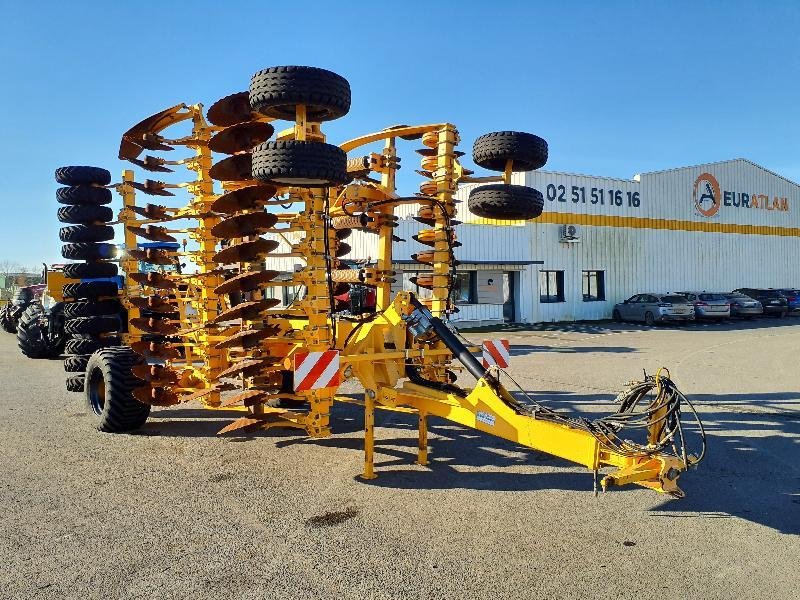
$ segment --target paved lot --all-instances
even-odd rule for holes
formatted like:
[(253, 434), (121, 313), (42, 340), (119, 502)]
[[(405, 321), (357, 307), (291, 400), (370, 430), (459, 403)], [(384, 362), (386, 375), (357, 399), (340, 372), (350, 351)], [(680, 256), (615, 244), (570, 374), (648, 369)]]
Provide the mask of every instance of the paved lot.
[(640, 488), (625, 488), (594, 497), (589, 474), (560, 461), (439, 422), (432, 423), (432, 468), (414, 466), (415, 432), (409, 421), (396, 415), (379, 414), (379, 478), (366, 485), (354, 478), (361, 468), (358, 411), (337, 406), (333, 421), (340, 435), (317, 443), (277, 432), (244, 437), (215, 437), (226, 415), (189, 409), (158, 411), (139, 435), (108, 436), (88, 429), (80, 396), (65, 392), (60, 362), (23, 360), (9, 335), (0, 335), (0, 597), (5, 598), (650, 598), (797, 598), (800, 551), (800, 384), (797, 379), (800, 320), (762, 320), (751, 324), (667, 329), (612, 325), (555, 327), (508, 333), (515, 347), (511, 372), (521, 384), (555, 407), (593, 412), (613, 410), (607, 404), (624, 381), (667, 364), (682, 391), (697, 401), (710, 433), (709, 459), (680, 480), (688, 498), (677, 502)]

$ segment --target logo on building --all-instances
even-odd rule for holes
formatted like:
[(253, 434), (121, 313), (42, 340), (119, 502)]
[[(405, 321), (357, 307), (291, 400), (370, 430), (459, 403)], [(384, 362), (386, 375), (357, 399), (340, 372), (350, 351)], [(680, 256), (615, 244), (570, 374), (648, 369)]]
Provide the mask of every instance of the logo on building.
[(721, 205), (722, 196), (719, 184), (716, 178), (712, 175), (708, 173), (702, 173), (695, 181), (693, 191), (693, 197), (696, 209), (700, 215), (707, 217), (712, 217), (718, 213)]
[(758, 209), (788, 213), (790, 209), (788, 197), (759, 193), (745, 192), (729, 190), (722, 190), (718, 181), (715, 176), (709, 173), (701, 173), (695, 181), (693, 188), (693, 199), (697, 213), (702, 216), (709, 218), (716, 216), (724, 206), (726, 212), (734, 208)]

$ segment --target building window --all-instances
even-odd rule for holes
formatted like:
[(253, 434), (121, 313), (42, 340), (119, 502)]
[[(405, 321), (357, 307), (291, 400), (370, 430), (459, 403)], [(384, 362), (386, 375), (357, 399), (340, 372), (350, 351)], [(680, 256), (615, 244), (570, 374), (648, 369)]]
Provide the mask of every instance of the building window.
[(476, 271), (470, 271), (466, 272), (456, 272), (455, 279), (451, 292), (451, 300), (458, 304), (466, 304), (475, 303), (475, 291)]
[(539, 272), (540, 303), (549, 303), (564, 302), (564, 271), (558, 271), (544, 270)]
[(584, 302), (599, 301), (605, 301), (604, 271), (584, 270), (582, 273), (582, 294)]
[(413, 292), (418, 298), (423, 299), (430, 298), (433, 292), (429, 289), (417, 286), (415, 282), (410, 278), (425, 274), (425, 272), (403, 272), (403, 290)]

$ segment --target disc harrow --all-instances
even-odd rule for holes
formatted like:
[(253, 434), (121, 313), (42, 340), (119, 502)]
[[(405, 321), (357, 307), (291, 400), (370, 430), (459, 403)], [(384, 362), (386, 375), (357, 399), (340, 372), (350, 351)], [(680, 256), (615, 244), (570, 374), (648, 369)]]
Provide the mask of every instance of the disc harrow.
[[(119, 157), (147, 171), (174, 173), (179, 166), (195, 175), (177, 183), (136, 178), (130, 169), (115, 187), (122, 197), (125, 243), (119, 258), (125, 278), (120, 315), (122, 328), (92, 340), (99, 348), (86, 362), (86, 397), (104, 431), (116, 430), (109, 411), (132, 415), (117, 430), (139, 427), (151, 407), (199, 401), (205, 408), (233, 410), (243, 414), (221, 429), (220, 434), (258, 428), (294, 428), (315, 439), (331, 435), (330, 413), (334, 401), (360, 404), (364, 411), (364, 479), (374, 478), (374, 413), (378, 409), (415, 413), (419, 421), (418, 463), (427, 465), (427, 418), (434, 416), (576, 462), (594, 471), (611, 468), (602, 485), (634, 483), (678, 496), (677, 476), (699, 460), (686, 452), (679, 422), (681, 397), (667, 376), (657, 375), (641, 390), (657, 388), (660, 400), (653, 401), (642, 416), (632, 412), (641, 395), (627, 403), (622, 413), (594, 421), (572, 420), (528, 399), (524, 403), (504, 387), (505, 373), (478, 360), (448, 320), (458, 309), (453, 299), (458, 267), (459, 184), (479, 183), (468, 192), (467, 209), (488, 220), (530, 220), (542, 214), (541, 192), (511, 183), (512, 173), (542, 167), (547, 159), (547, 142), (527, 132), (500, 131), (480, 136), (473, 146), (473, 162), (503, 175), (479, 177), (463, 166), (459, 132), (454, 124), (396, 125), (336, 145), (329, 143), (321, 125), (350, 112), (350, 84), (338, 74), (312, 67), (268, 67), (252, 76), (248, 92), (238, 92), (216, 101), (205, 114), (201, 104), (178, 104), (139, 122), (122, 136)], [(409, 279), (418, 293), (391, 290), (399, 277), (392, 257), (400, 222), (421, 225), (409, 237), (422, 247), (411, 254), (417, 274)], [(420, 190), (411, 196), (398, 194), (399, 143), (418, 141)], [(67, 208), (58, 214), (66, 222), (95, 228), (108, 221), (105, 207)], [(68, 252), (98, 266), (114, 248), (109, 244), (74, 240)], [(73, 297), (101, 303), (110, 283), (72, 284)], [(626, 424), (647, 422), (648, 442), (637, 445), (621, 435)], [(173, 151), (178, 145), (192, 151), (190, 156), (170, 160), (143, 153)], [(80, 198), (83, 204), (103, 193), (59, 192), (59, 199)], [(363, 388), (363, 399), (338, 392), (347, 380)], [(62, 233), (66, 238), (107, 236), (105, 229)], [(186, 135), (169, 137), (163, 131), (184, 122), (192, 127)], [(464, 371), (476, 378), (471, 389), (456, 385)], [(138, 194), (158, 197), (167, 204), (135, 203)], [(101, 347), (105, 336), (124, 346), (111, 351)], [(81, 369), (86, 355), (70, 358), (70, 369)], [(375, 257), (352, 256), (367, 244)], [(82, 320), (72, 330), (93, 330)], [(175, 207), (184, 191), (190, 200)], [(89, 348), (95, 345), (72, 343), (71, 348)], [(105, 187), (111, 179), (88, 184)]]

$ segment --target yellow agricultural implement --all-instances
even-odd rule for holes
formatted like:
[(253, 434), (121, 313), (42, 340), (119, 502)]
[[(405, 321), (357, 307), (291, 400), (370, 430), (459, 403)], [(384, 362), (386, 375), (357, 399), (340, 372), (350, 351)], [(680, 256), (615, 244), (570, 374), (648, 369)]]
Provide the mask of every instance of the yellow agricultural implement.
[[(512, 172), (541, 168), (547, 160), (547, 144), (539, 137), (515, 131), (482, 135), (473, 146), (474, 162), (503, 175), (477, 178), (461, 164), (459, 131), (450, 123), (393, 126), (337, 145), (328, 144), (321, 123), (346, 115), (350, 106), (350, 85), (330, 71), (308, 67), (274, 67), (254, 74), (249, 90), (220, 99), (205, 114), (200, 104), (174, 106), (142, 121), (123, 135), (119, 157), (149, 171), (166, 172), (180, 166), (195, 174), (189, 182), (138, 181), (129, 169), (115, 187), (123, 199), (118, 218), (125, 230), (125, 245), (120, 257), (103, 256), (102, 249), (72, 249), (64, 254), (87, 260), (86, 272), (96, 275), (110, 259), (118, 259), (125, 278), (118, 329), (81, 322), (82, 332), (72, 347), (84, 349), (85, 370), (74, 377), (73, 389), (81, 387), (97, 426), (104, 431), (126, 431), (143, 425), (151, 407), (199, 400), (206, 408), (242, 411), (220, 434), (244, 428), (297, 428), (316, 438), (331, 435), (330, 414), (334, 401), (359, 404), (364, 409), (364, 479), (374, 478), (374, 410), (410, 412), (418, 417), (420, 464), (428, 464), (427, 418), (435, 416), (580, 464), (597, 473), (607, 467), (602, 486), (634, 483), (679, 497), (678, 476), (702, 457), (686, 453), (680, 411), (687, 401), (662, 372), (628, 389), (616, 414), (592, 421), (570, 418), (539, 405), (525, 393), (511, 395), (501, 368), (485, 368), (449, 322), (456, 265), (457, 187), (464, 183), (483, 183), (469, 192), (468, 209), (485, 219), (534, 219), (543, 212), (540, 192), (510, 183)], [(429, 248), (413, 258), (430, 269), (414, 283), (430, 292), (423, 298), (405, 290), (393, 295), (393, 246), (399, 213), (410, 214), (425, 227), (414, 238)], [(405, 196), (397, 191), (398, 145), (418, 139), (423, 182), (415, 195)], [(375, 238), (375, 261), (353, 258), (346, 240), (354, 230)], [(73, 176), (90, 167), (66, 167), (58, 180), (72, 187), (106, 188), (110, 182), (95, 174), (92, 182)], [(139, 194), (171, 198), (180, 187), (189, 192), (189, 202), (177, 207), (137, 202)], [(85, 286), (67, 296), (99, 303), (111, 289)], [(143, 152), (171, 150), (178, 145), (190, 148), (192, 156), (171, 161)], [(189, 133), (168, 139), (163, 131), (184, 122), (192, 124)], [(79, 214), (87, 227), (102, 227), (104, 213)], [(363, 387), (363, 398), (339, 392), (348, 380)], [(467, 389), (455, 383), (464, 369), (477, 381)], [(622, 437), (636, 427), (646, 436), (639, 444)], [(59, 194), (89, 198), (86, 190)], [(288, 302), (289, 291), (301, 291)]]

